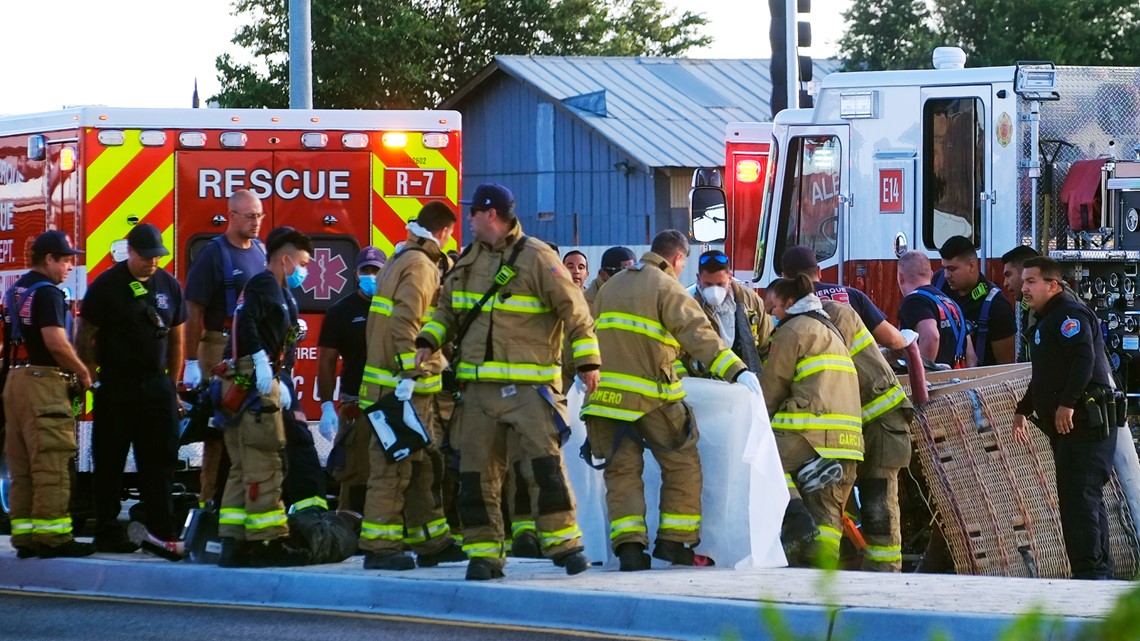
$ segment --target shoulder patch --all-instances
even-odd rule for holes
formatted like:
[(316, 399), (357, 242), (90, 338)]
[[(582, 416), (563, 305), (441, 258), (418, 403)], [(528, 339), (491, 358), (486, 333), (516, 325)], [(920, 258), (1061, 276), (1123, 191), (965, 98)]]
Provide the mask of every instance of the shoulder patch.
[(1067, 318), (1061, 323), (1060, 330), (1062, 335), (1066, 338), (1070, 338), (1076, 335), (1080, 332), (1081, 328), (1080, 322), (1078, 320), (1071, 318)]

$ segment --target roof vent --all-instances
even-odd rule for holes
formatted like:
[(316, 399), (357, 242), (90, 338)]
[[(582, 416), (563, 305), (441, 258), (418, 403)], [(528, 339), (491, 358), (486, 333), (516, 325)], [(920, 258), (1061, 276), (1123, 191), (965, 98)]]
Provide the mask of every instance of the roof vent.
[(938, 70), (947, 69), (960, 69), (964, 68), (967, 56), (965, 52), (959, 47), (937, 47), (933, 53), (932, 60), (934, 68)]
[(593, 92), (565, 98), (561, 101), (567, 106), (603, 117), (607, 117), (606, 90), (600, 90)]

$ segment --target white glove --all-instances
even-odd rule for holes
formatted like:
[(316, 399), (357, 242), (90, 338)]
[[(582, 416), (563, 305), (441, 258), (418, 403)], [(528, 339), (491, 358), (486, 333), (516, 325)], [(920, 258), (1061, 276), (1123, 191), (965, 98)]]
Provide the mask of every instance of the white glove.
[(574, 388), (584, 395), (587, 393), (588, 389), (587, 385), (583, 382), (579, 376), (575, 375), (573, 382)]
[(412, 398), (415, 386), (415, 379), (409, 378), (402, 378), (396, 387), (395, 392), (396, 399), (402, 402), (410, 400)]
[(283, 381), (279, 380), (277, 381), (280, 398), (280, 406), (282, 410), (287, 410), (291, 408), (292, 402), (292, 397), (287, 386)]
[(733, 383), (741, 384), (748, 388), (753, 393), (758, 394), (762, 394), (760, 383), (757, 377), (753, 372), (745, 370), (738, 375)]
[(321, 405), (321, 417), (319, 427), (319, 434), (330, 442), (333, 442), (336, 436), (339, 425), (338, 417), (332, 401), (324, 401)]
[(192, 359), (185, 362), (182, 380), (184, 385), (192, 389), (198, 388), (201, 383), (201, 371), (197, 360)]
[(914, 330), (908, 329), (900, 329), (900, 333), (904, 339), (905, 343), (905, 347), (909, 347), (912, 344), (918, 340), (919, 336)]
[(260, 395), (265, 395), (270, 393), (274, 380), (273, 372), (270, 366), (266, 352), (262, 350), (252, 355), (255, 367), (256, 387)]

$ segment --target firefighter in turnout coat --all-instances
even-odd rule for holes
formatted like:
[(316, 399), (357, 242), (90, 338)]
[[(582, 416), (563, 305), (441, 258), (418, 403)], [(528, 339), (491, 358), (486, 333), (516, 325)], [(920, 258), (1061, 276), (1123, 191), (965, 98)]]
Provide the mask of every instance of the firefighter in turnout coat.
[(780, 535), (790, 564), (810, 562), (833, 566), (838, 560), (844, 506), (854, 484), (856, 463), (862, 461), (864, 451), (858, 375), (842, 336), (825, 312), (809, 278), (802, 274), (794, 280), (778, 279), (766, 291), (766, 301), (778, 323), (760, 381), (791, 496)]
[(647, 570), (650, 566), (643, 478), (643, 452), (648, 447), (661, 467), (660, 518), (653, 556), (680, 565), (709, 565), (711, 560), (691, 550), (700, 542), (702, 472), (697, 446), (697, 428), (689, 408), (682, 400), (685, 395), (674, 368), (682, 351), (706, 363), (713, 376), (742, 383), (758, 395), (760, 382), (739, 357), (726, 347), (691, 294), (679, 283), (677, 275), (683, 270), (689, 249), (687, 238), (675, 229), (660, 233), (639, 263), (612, 277), (595, 301), (599, 342), (605, 357), (598, 390), (591, 395), (584, 410), (592, 456), (607, 459), (604, 471), (612, 543), (623, 571)]

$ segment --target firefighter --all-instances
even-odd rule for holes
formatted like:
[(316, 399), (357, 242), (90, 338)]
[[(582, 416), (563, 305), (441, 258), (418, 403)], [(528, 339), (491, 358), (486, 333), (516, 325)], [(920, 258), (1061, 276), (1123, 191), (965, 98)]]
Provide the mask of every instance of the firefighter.
[(98, 372), (99, 387), (95, 390), (93, 435), (96, 530), (94, 544), (98, 552), (130, 553), (138, 549), (118, 524), (123, 471), (128, 450), (132, 446), (138, 473), (138, 483), (147, 531), (163, 541), (176, 541), (178, 533), (172, 515), (173, 476), (178, 446), (179, 405), (176, 386), (182, 362), (182, 325), (186, 318), (181, 286), (170, 273), (158, 267), (160, 257), (171, 254), (163, 245), (161, 233), (155, 226), (145, 223), (134, 226), (127, 237), (129, 257), (98, 276), (85, 292), (78, 330), (78, 351), (91, 372)]
[[(372, 431), (362, 418), (359, 394), (366, 353), (366, 325), (370, 303), (375, 292), (378, 275), (386, 260), (384, 253), (376, 247), (367, 246), (358, 253), (355, 263), (357, 286), (356, 291), (330, 307), (326, 312), (318, 341), (318, 395), (322, 401), (319, 431), (326, 440), (335, 441), (338, 461), (330, 460), (329, 468), (340, 485), (339, 508), (363, 514), (368, 477), (368, 452)], [(332, 399), (336, 388), (338, 359), (343, 359), (339, 392), (340, 408), (336, 409)]]
[(89, 556), (95, 552), (93, 544), (74, 540), (69, 512), (70, 484), (69, 462), (76, 454), (74, 396), (80, 395), (92, 386), (92, 378), (69, 341), (70, 314), (64, 292), (56, 286), (66, 280), (74, 265), (75, 255), (84, 253), (73, 248), (63, 231), (46, 231), (32, 241), (32, 269), (17, 279), (5, 297), (9, 350), (14, 359), (3, 390), (6, 429), (5, 444), (10, 479), (9, 510), (12, 532), (11, 543), (20, 559)]
[(800, 245), (788, 247), (781, 258), (782, 275), (787, 278), (793, 278), (802, 273), (807, 275), (813, 282), (816, 295), (822, 300), (831, 300), (851, 306), (858, 314), (863, 323), (879, 345), (891, 349), (903, 349), (908, 343), (897, 328), (888, 321), (885, 313), (876, 306), (865, 293), (855, 288), (829, 283), (822, 282), (822, 273), (814, 250), (805, 246)]
[(712, 560), (693, 551), (700, 541), (702, 473), (697, 446), (698, 430), (673, 367), (683, 350), (705, 363), (712, 376), (742, 384), (759, 395), (759, 380), (721, 340), (696, 301), (678, 280), (690, 253), (687, 237), (677, 230), (659, 232), (639, 262), (611, 278), (595, 300), (600, 347), (606, 355), (598, 388), (583, 409), (592, 455), (606, 460), (604, 473), (611, 542), (623, 571), (647, 570), (650, 566), (643, 477), (643, 450), (648, 448), (661, 467), (660, 519), (652, 556), (679, 565), (712, 565)]
[(219, 515), (219, 533), (223, 543), (219, 563), (222, 567), (255, 567), (299, 565), (308, 562), (308, 554), (285, 544), (289, 531), (282, 499), (283, 463), (281, 453), (286, 443), (283, 416), (297, 401), (283, 379), (285, 353), (300, 333), (296, 307), (286, 289), (298, 288), (305, 280), (313, 245), (306, 235), (291, 229), (272, 231), (269, 236), (267, 268), (249, 279), (235, 307), (234, 335), (226, 346), (227, 355), (233, 359), (235, 376), (230, 376), (223, 394), (235, 394), (231, 388), (252, 379), (252, 387), (243, 396), (237, 415), (237, 424), (224, 430), (224, 440), (231, 462)]
[(778, 322), (760, 381), (791, 497), (783, 521), (781, 537), (789, 563), (836, 567), (843, 527), (844, 508), (854, 483), (856, 464), (864, 459), (859, 380), (844, 339), (822, 307), (810, 279), (802, 273), (794, 279), (781, 278), (773, 282), (766, 291), (766, 303)]
[(607, 249), (602, 255), (600, 269), (595, 279), (585, 291), (585, 300), (592, 308), (600, 288), (607, 282), (609, 278), (626, 268), (634, 264), (636, 257), (632, 250), (622, 246), (615, 246)]
[(929, 258), (919, 251), (908, 251), (899, 258), (897, 266), (897, 279), (903, 299), (898, 312), (901, 328), (915, 331), (918, 335), (919, 350), (924, 360), (953, 368), (974, 367), (977, 362), (962, 311), (952, 299), (931, 285), (932, 272)]
[(1000, 289), (980, 272), (980, 261), (972, 240), (962, 236), (952, 236), (944, 242), (939, 251), (944, 268), (932, 280), (935, 287), (954, 299), (967, 319), (978, 366), (984, 366), (1011, 363), (1015, 361), (1016, 341), (1016, 323), (1014, 310), (1009, 300), (1005, 298)]
[(1047, 257), (1034, 257), (1024, 263), (1022, 292), (1025, 300), (1040, 320), (1029, 330), (1032, 336), (1032, 377), (1024, 395), (1017, 404), (1013, 427), (1015, 438), (1029, 444), (1028, 415), (1036, 414), (1035, 424), (1048, 436), (1056, 464), (1056, 483), (1060, 516), (1066, 551), (1075, 579), (1113, 579), (1113, 568), (1110, 556), (1108, 519), (1102, 498), (1103, 487), (1111, 475), (1116, 443), (1114, 411), (1113, 387), (1098, 317), (1086, 306), (1063, 291), (1061, 265)]
[(589, 275), (588, 259), (583, 252), (576, 250), (572, 250), (563, 255), (563, 264), (572, 280), (574, 284), (585, 290), (586, 286), (586, 281)]
[[(367, 319), (367, 355), (360, 395), (367, 406), (393, 393), (399, 401), (410, 401), (433, 444), (395, 463), (388, 462), (378, 438), (370, 438), (368, 488), (359, 546), (365, 552), (364, 569), (409, 570), (416, 566), (431, 567), (441, 563), (468, 559), (454, 541), (442, 509), (442, 499), (433, 489), (436, 485), (436, 471), (431, 458), (440, 456), (434, 446), (442, 436), (435, 396), (442, 390), (443, 357), (437, 353), (424, 367), (426, 374), (420, 376), (414, 361), (416, 336), (439, 295), (443, 246), (449, 241), (458, 218), (446, 204), (436, 201), (427, 203), (409, 225), (405, 248), (396, 255), (380, 277)], [(417, 554), (416, 562), (403, 552), (405, 545)]]
[(589, 569), (575, 517), (574, 499), (564, 471), (560, 448), (559, 426), (565, 425), (565, 400), (560, 391), (561, 325), (572, 342), (578, 375), (589, 392), (596, 388), (600, 358), (591, 318), (580, 289), (575, 287), (555, 254), (543, 242), (525, 237), (514, 211), (514, 200), (508, 188), (495, 184), (478, 185), (470, 205), (474, 242), (445, 279), (437, 310), (417, 337), (416, 366), (426, 375), (433, 354), (448, 340), (457, 344), (456, 377), (463, 385), (461, 411), (459, 509), (464, 528), (464, 550), (470, 558), (467, 580), (486, 580), (503, 576), (504, 552), (500, 496), (507, 459), (506, 440), (518, 438), (522, 476), (540, 491), (530, 497), (543, 553), (570, 575)]
[(1022, 274), (1024, 263), (1029, 259), (1040, 255), (1033, 247), (1020, 245), (1005, 253), (1002, 257), (1004, 282), (1003, 286), (1005, 290), (1014, 294), (1016, 303), (1016, 362), (1030, 362), (1031, 346), (1028, 334), (1028, 330), (1036, 321), (1032, 310), (1025, 301), (1022, 291)]
[[(771, 318), (767, 313), (762, 300), (752, 289), (744, 286), (731, 276), (728, 256), (719, 250), (710, 250), (701, 254), (698, 260), (697, 283), (689, 289), (721, 338), (746, 365), (748, 370), (756, 374), (760, 374), (762, 361), (767, 356), (770, 337), (773, 329)], [(709, 376), (707, 369), (701, 362), (690, 360), (686, 353), (686, 369), (691, 373)]]

